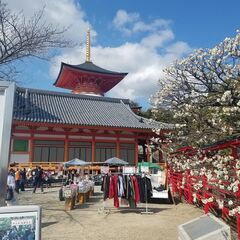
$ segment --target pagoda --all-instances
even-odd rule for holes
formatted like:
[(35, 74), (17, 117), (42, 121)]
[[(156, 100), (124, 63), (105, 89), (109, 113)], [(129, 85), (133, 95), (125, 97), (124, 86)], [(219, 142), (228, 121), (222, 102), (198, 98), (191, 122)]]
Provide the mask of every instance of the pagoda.
[(72, 91), (72, 93), (79, 94), (94, 95), (103, 96), (123, 79), (127, 74), (127, 73), (116, 72), (104, 69), (92, 63), (90, 56), (90, 30), (87, 31), (86, 52), (86, 60), (84, 63), (77, 65), (72, 65), (62, 62), (61, 65), (60, 71), (58, 75), (57, 79), (54, 84), (57, 87), (68, 89)]

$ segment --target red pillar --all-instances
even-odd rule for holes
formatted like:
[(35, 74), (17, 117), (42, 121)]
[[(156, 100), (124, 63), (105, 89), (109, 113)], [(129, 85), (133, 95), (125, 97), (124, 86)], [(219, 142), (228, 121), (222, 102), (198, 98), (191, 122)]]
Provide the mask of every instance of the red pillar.
[(136, 138), (135, 145), (135, 164), (137, 167), (138, 161), (138, 141)]
[(147, 151), (147, 162), (151, 161), (150, 160), (150, 156), (149, 147), (149, 139), (146, 140), (147, 148), (146, 147)]
[(68, 144), (69, 140), (68, 139), (68, 135), (66, 135), (64, 142), (64, 162), (67, 162), (68, 160)]
[(32, 163), (33, 161), (33, 140), (34, 142), (33, 138), (33, 134), (31, 131), (31, 135), (29, 141), (29, 162)]
[(95, 136), (93, 136), (92, 141), (92, 162), (95, 162), (96, 161), (95, 150), (95, 145), (96, 141), (95, 140)]
[(119, 158), (120, 158), (120, 144), (119, 137), (117, 137), (117, 140), (116, 145), (117, 143), (116, 148), (116, 157)]

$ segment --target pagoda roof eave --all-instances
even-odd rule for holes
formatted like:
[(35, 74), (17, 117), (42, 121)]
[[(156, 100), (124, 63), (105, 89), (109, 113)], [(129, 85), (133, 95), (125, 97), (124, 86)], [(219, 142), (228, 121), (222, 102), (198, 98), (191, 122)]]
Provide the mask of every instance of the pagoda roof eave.
[[(79, 65), (75, 65), (67, 64), (63, 62), (61, 62), (61, 67), (58, 75), (56, 80), (53, 85), (57, 86), (60, 79), (60, 77), (64, 68), (65, 67), (69, 69), (76, 70), (80, 72), (92, 73), (102, 75), (100, 76), (105, 76), (103, 75), (110, 77), (111, 75), (114, 79), (115, 77), (119, 78), (119, 77), (123, 78), (129, 73), (124, 73), (111, 71), (101, 68), (94, 64), (90, 62), (88, 64), (87, 62)], [(88, 66), (89, 67), (84, 67), (84, 66)]]

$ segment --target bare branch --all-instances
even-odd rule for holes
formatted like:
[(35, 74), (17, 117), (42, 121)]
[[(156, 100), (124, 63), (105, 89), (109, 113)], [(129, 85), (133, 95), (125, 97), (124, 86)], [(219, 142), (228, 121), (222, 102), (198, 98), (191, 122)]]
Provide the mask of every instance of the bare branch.
[[(29, 19), (27, 21), (22, 13), (16, 14), (12, 13), (7, 7), (7, 5), (0, 0), (0, 79), (3, 78), (8, 81), (8, 74), (9, 64), (11, 65), (15, 63), (16, 61), (24, 59), (31, 56), (43, 59), (50, 59), (52, 52), (48, 50), (55, 48), (61, 48), (72, 47), (73, 45), (70, 41), (64, 38), (63, 35), (67, 30), (68, 28), (59, 29), (58, 27), (49, 24), (44, 21), (44, 8), (38, 12), (34, 13), (34, 15)], [(13, 73), (13, 67), (11, 73)]]

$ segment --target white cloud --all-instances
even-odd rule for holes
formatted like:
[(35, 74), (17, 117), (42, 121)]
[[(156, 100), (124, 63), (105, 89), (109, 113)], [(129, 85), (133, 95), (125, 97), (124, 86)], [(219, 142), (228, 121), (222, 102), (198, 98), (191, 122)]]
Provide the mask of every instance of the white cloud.
[(118, 10), (115, 17), (113, 21), (113, 25), (119, 30), (125, 33), (130, 34), (130, 30), (125, 26), (136, 21), (139, 19), (139, 14), (137, 13), (128, 13), (124, 10)]
[(146, 23), (140, 20), (140, 15), (137, 13), (129, 13), (122, 9), (117, 11), (116, 15), (112, 22), (113, 26), (118, 30), (128, 35), (139, 32), (150, 32), (159, 31), (160, 29), (164, 29), (168, 28), (171, 22), (170, 20), (160, 19), (156, 19), (149, 23)]
[[(44, 18), (45, 18), (47, 22), (55, 25), (60, 28), (66, 27), (70, 27), (66, 33), (66, 37), (76, 42), (85, 42), (87, 28), (90, 27), (91, 29), (91, 25), (86, 19), (86, 13), (82, 10), (80, 5), (75, 2), (77, 1), (71, 0), (24, 0), (18, 1), (20, 0), (4, 0), (7, 4), (9, 8), (17, 13), (22, 11), (27, 18), (33, 15), (33, 13), (42, 9), (45, 8), (44, 14)], [(96, 36), (96, 33), (93, 29), (92, 36)]]
[(190, 49), (188, 44), (184, 42), (180, 41), (175, 43), (174, 43), (171, 45), (167, 47), (166, 46), (166, 50), (168, 53), (172, 53), (175, 54), (178, 58), (182, 56), (181, 55), (184, 53), (188, 53), (191, 49)]
[(143, 23), (145, 22), (139, 21), (135, 22), (132, 28), (133, 33), (134, 32), (147, 31), (156, 31), (160, 28), (168, 28), (171, 22), (172, 21), (161, 19), (157, 19), (155, 20), (149, 24)]
[(163, 46), (165, 43), (174, 39), (174, 34), (171, 29), (168, 29), (160, 31), (149, 35), (141, 40), (141, 44), (147, 47), (152, 48), (156, 48), (163, 47)]
[[(162, 69), (191, 50), (187, 43), (174, 41), (174, 34), (170, 26), (171, 21), (162, 19), (157, 19), (150, 22), (146, 22), (140, 19), (139, 13), (129, 13), (124, 10), (119, 10), (113, 20), (113, 26), (117, 29), (130, 35), (133, 34), (141, 33), (142, 38), (134, 42), (126, 42), (116, 47), (104, 47), (100, 45), (92, 45), (91, 50), (91, 58), (94, 63), (99, 66), (110, 70), (129, 73), (122, 82), (121, 82), (108, 93), (109, 96), (124, 98), (128, 98), (135, 100), (142, 98), (148, 99), (150, 95), (156, 92), (158, 79), (162, 76)], [(40, 9), (45, 5), (45, 16), (47, 21), (60, 27), (65, 26), (72, 26), (67, 34), (72, 40), (79, 42), (85, 42), (86, 34), (86, 30), (89, 26), (94, 30), (90, 32), (92, 37), (97, 34), (87, 19), (86, 14), (78, 3), (73, 0), (5, 0), (10, 8), (18, 12), (23, 9), (25, 16), (31, 16), (33, 12)], [(53, 58), (51, 62), (50, 73), (54, 80), (55, 80), (59, 72), (61, 62), (65, 62), (71, 64), (79, 64), (85, 61), (85, 51), (84, 47), (74, 47), (76, 48), (64, 50), (60, 55)], [(99, 30), (98, 34), (102, 34)]]

